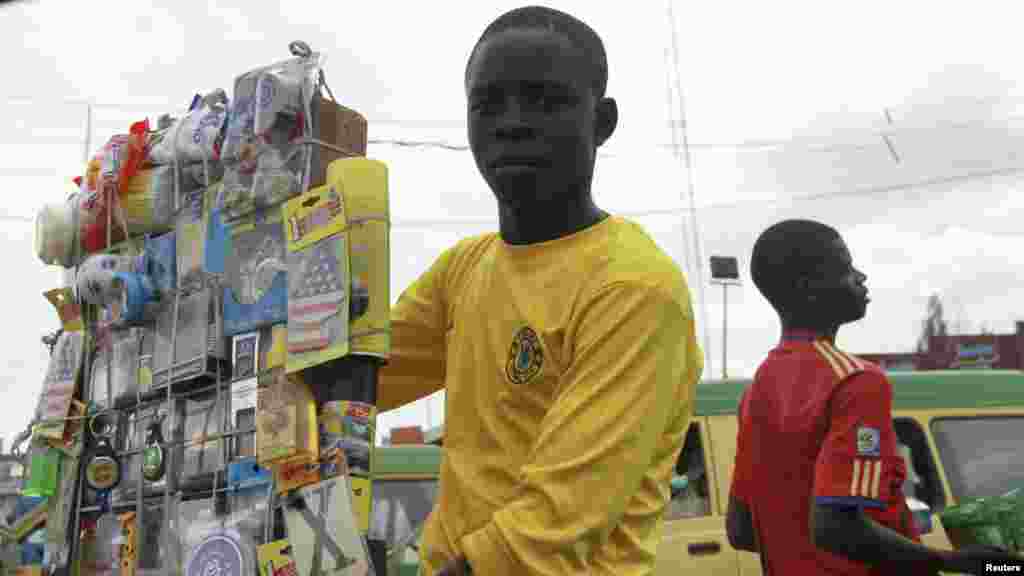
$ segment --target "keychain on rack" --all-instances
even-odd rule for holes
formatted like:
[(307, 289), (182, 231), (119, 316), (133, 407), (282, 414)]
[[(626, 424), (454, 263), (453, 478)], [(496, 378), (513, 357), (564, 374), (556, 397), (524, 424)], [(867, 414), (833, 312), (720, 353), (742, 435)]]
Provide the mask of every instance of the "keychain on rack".
[(116, 428), (109, 414), (100, 413), (93, 416), (89, 421), (89, 431), (94, 441), (86, 460), (85, 479), (88, 486), (97, 492), (100, 506), (105, 512), (109, 507), (110, 492), (119, 484), (121, 477), (120, 461), (112, 445), (112, 438), (116, 432)]
[(167, 414), (160, 410), (152, 423), (148, 426), (145, 441), (145, 447), (143, 451), (143, 462), (142, 473), (144, 478), (150, 482), (156, 482), (163, 478), (166, 468), (166, 461), (163, 446), (165, 442), (162, 432), (162, 425)]

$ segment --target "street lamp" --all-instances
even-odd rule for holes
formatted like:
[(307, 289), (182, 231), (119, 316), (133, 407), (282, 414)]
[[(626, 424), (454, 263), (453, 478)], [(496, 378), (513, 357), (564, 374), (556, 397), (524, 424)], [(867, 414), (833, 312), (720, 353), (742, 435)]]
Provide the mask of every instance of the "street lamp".
[(727, 371), (727, 288), (731, 285), (740, 286), (740, 281), (737, 258), (733, 257), (711, 256), (710, 261), (712, 278), (710, 283), (723, 285), (723, 339), (722, 362), (722, 377), (724, 381), (728, 378)]

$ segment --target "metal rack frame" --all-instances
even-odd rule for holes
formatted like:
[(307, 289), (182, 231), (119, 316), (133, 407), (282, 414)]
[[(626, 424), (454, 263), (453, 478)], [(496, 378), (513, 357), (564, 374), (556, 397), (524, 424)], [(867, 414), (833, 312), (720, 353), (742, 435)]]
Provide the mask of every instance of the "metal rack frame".
[[(166, 465), (166, 480), (160, 496), (147, 496), (143, 472), (144, 458), (139, 458), (135, 488), (134, 502), (120, 501), (110, 503), (110, 511), (121, 509), (134, 509), (136, 542), (144, 542), (147, 523), (141, 519), (148, 506), (160, 501), (163, 512), (162, 546), (166, 555), (162, 572), (168, 576), (175, 576), (185, 558), (180, 558), (177, 510), (183, 498), (200, 497), (235, 491), (226, 481), (226, 471), (232, 460), (231, 439), (242, 434), (255, 434), (256, 427), (234, 429), (231, 420), (231, 410), (227, 404), (232, 384), (243, 379), (224, 378), (222, 360), (216, 361), (216, 382), (203, 387), (175, 393), (175, 371), (195, 361), (176, 362), (178, 320), (180, 315), (182, 298), (199, 290), (212, 290), (215, 312), (218, 316), (215, 326), (219, 329), (223, 327), (223, 275), (202, 272), (201, 281), (188, 286), (178, 283), (178, 289), (173, 292), (170, 349), (170, 358), (163, 394), (143, 394), (136, 382), (136, 403), (117, 408), (112, 388), (113, 360), (112, 342), (108, 338), (106, 345), (108, 368), (106, 378), (107, 404), (102, 411), (132, 412), (166, 403), (169, 413), (171, 436), (179, 429), (184, 433), (186, 415), (175, 408), (177, 402), (215, 390), (217, 403), (222, 408), (217, 432), (198, 441), (185, 438), (164, 438)], [(176, 477), (176, 460), (178, 449), (207, 442), (221, 442), (222, 460), (216, 471), (211, 489), (183, 492), (180, 478)], [(348, 356), (365, 360), (363, 375), (353, 373), (353, 382), (361, 381), (355, 390), (325, 389), (318, 396), (318, 405), (335, 400), (364, 402), (376, 406), (376, 389), (380, 360), (372, 357)], [(86, 488), (84, 474), (88, 453), (84, 451), (79, 459), (70, 531), (71, 544), (65, 548), (67, 552), (66, 566), (78, 565), (81, 571), (81, 544), (79, 536), (84, 515), (99, 512), (99, 506), (84, 507)], [(86, 317), (86, 311), (97, 312), (93, 307), (83, 307), (86, 352), (82, 370), (82, 395), (90, 397), (94, 359), (90, 351), (94, 343), (97, 318)], [(275, 514), (286, 504), (272, 488), (267, 506), (266, 537), (269, 542), (273, 534)], [(307, 136), (295, 143), (301, 146), (318, 146), (349, 156), (358, 156), (350, 151)], [(179, 212), (180, 166), (175, 162), (174, 214)], [(116, 451), (118, 458), (128, 458), (143, 453), (145, 445)], [(107, 250), (111, 248), (113, 218), (112, 209), (107, 209)], [(80, 242), (76, 242), (75, 262), (82, 262), (82, 247)], [(134, 433), (138, 434), (144, 429), (140, 419), (136, 417)], [(387, 567), (374, 564), (376, 570), (381, 575)], [(368, 478), (372, 486), (374, 478), (371, 470)], [(262, 370), (247, 379), (268, 371)], [(205, 325), (208, 332), (210, 324), (207, 320)], [(221, 485), (222, 474), (226, 482)], [(222, 333), (215, 337), (223, 339)], [(180, 416), (181, 422), (174, 421)]]

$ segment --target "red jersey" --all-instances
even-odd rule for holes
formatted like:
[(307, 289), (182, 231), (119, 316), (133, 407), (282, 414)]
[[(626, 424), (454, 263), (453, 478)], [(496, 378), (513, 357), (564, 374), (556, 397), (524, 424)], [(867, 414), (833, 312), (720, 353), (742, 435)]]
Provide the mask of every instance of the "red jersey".
[(739, 429), (731, 495), (750, 508), (767, 575), (774, 576), (828, 575), (873, 576), (896, 573), (893, 569), (870, 567), (818, 549), (812, 542), (809, 529), (810, 503), (862, 507), (874, 520), (919, 542), (902, 490), (907, 471), (896, 447), (897, 441), (891, 415), (892, 387), (884, 373), (876, 366), (838, 350), (828, 340), (807, 335), (789, 334), (760, 366), (750, 387), (744, 392), (739, 409)]

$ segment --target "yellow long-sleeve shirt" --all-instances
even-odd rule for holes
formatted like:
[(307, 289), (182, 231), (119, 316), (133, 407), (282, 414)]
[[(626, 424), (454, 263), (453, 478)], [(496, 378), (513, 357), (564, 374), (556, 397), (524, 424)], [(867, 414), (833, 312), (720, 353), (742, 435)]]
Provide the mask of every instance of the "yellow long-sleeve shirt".
[(680, 451), (691, 414), (694, 388), (704, 366), (697, 342), (689, 292), (683, 273), (637, 224), (613, 216), (569, 237), (529, 246), (511, 246), (494, 233), (463, 240), (443, 254), (428, 271), (403, 293), (392, 312), (392, 359), (381, 375), (377, 404), (386, 410), (446, 388), (445, 446), (438, 498), (424, 529), (421, 547), (421, 574), (431, 576), (447, 562), (462, 553), (478, 575), (589, 574), (641, 575), (652, 574), (671, 472)]

